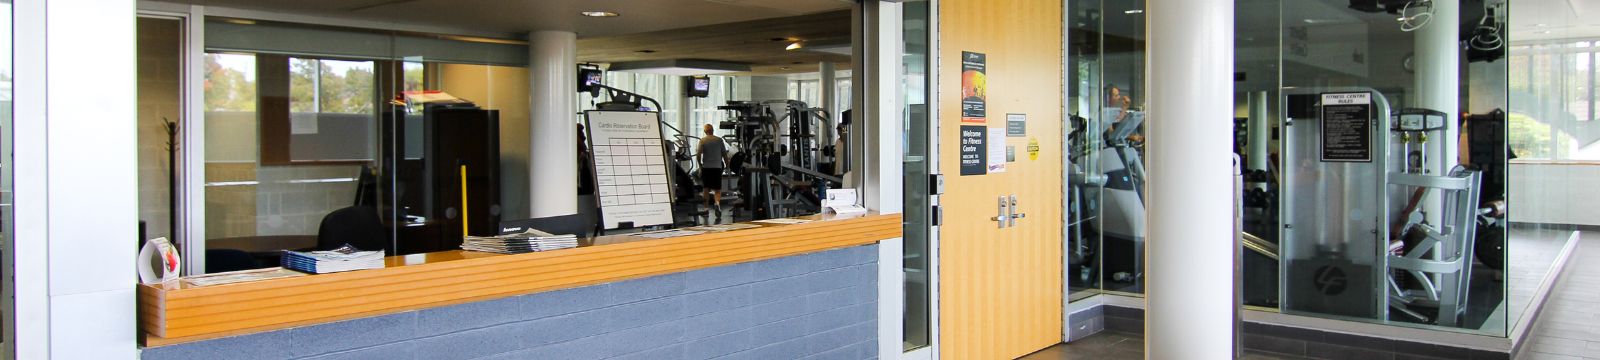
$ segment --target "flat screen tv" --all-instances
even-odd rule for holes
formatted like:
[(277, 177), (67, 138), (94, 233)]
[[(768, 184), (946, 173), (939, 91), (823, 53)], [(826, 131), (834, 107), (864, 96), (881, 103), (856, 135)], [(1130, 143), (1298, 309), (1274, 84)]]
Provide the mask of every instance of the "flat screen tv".
[(603, 71), (599, 69), (593, 68), (580, 67), (577, 71), (577, 75), (578, 84), (577, 91), (581, 93), (588, 93), (594, 90), (594, 85), (603, 84)]
[(693, 76), (685, 78), (686, 90), (686, 96), (691, 97), (697, 97), (704, 98), (709, 96), (711, 84), (711, 79), (707, 76)]

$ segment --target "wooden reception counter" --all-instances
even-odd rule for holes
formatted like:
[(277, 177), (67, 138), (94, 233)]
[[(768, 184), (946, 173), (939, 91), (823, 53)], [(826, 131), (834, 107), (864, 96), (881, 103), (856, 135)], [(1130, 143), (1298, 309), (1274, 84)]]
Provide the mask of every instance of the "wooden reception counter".
[(902, 236), (901, 215), (868, 214), (846, 217), (827, 215), (809, 217), (807, 224), (767, 225), (755, 228), (663, 239), (613, 234), (581, 241), (579, 248), (515, 255), (454, 251), (389, 257), (383, 269), (293, 277), (232, 284), (196, 287), (175, 282), (139, 286), (139, 320), (146, 346), (157, 346), (280, 329), (597, 284), (744, 262), (783, 257), (873, 243)]

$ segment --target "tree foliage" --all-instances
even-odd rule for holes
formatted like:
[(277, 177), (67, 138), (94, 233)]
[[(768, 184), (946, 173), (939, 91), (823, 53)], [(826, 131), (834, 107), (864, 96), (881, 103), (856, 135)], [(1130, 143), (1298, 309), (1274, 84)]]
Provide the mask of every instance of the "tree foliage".
[(249, 69), (238, 69), (226, 67), (219, 60), (223, 57), (254, 57), (249, 55), (217, 54), (206, 54), (205, 59), (204, 94), (205, 111), (256, 111), (256, 85), (245, 75), (244, 71), (254, 71), (253, 67)]

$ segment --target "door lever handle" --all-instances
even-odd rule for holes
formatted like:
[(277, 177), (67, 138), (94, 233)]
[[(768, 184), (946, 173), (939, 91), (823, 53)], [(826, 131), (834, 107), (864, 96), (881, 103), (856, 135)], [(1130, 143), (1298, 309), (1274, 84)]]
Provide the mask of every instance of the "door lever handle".
[(1011, 226), (1016, 226), (1017, 220), (1026, 217), (1026, 214), (1019, 211), (1017, 196), (1013, 194), (1008, 197), (1010, 209)]
[(993, 221), (998, 221), (998, 228), (1005, 228), (1011, 226), (1012, 218), (1010, 204), (1006, 196), (1003, 195), (998, 198), (998, 212), (997, 216), (990, 218)]

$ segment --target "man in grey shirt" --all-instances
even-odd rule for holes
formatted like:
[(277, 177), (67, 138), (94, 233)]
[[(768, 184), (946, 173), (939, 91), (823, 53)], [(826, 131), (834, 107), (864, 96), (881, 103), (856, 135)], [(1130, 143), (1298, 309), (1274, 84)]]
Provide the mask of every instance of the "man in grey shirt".
[(705, 136), (701, 138), (696, 152), (699, 159), (701, 181), (707, 197), (711, 205), (710, 210), (714, 212), (719, 222), (721, 218), (720, 200), (722, 185), (722, 176), (727, 158), (727, 145), (721, 138), (714, 135), (714, 128), (712, 124), (706, 124), (703, 129)]

